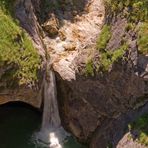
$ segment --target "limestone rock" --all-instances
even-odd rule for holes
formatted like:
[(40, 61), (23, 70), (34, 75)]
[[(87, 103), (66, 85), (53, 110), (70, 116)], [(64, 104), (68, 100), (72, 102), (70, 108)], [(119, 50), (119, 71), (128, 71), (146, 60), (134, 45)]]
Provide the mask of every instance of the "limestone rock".
[[(104, 13), (105, 9), (103, 4), (102, 6), (102, 0), (88, 0), (90, 1), (84, 0), (73, 0), (69, 1), (60, 1), (61, 5), (59, 6), (61, 6), (57, 12), (53, 14), (52, 13), (47, 15), (53, 15), (51, 18), (46, 20), (44, 24), (47, 24), (47, 29), (46, 30), (50, 35), (50, 33), (56, 35), (54, 38), (52, 35), (52, 38), (47, 36), (44, 38), (44, 42), (46, 45), (51, 58), (53, 62), (53, 66), (54, 70), (60, 74), (63, 78), (63, 79), (67, 79), (69, 80), (75, 78), (75, 72), (77, 65), (74, 64), (74, 60), (83, 50), (87, 51), (90, 47), (95, 47), (97, 37), (104, 22)], [(59, 27), (58, 25), (58, 21), (60, 25)]]
[(68, 51), (72, 51), (76, 49), (76, 45), (73, 43), (69, 44), (64, 45), (65, 50)]

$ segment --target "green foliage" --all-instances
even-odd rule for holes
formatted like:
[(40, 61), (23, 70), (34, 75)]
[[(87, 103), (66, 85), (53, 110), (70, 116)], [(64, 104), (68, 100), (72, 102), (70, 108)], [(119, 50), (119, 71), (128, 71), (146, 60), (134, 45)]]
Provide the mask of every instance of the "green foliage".
[(112, 54), (112, 62), (118, 61), (118, 60), (122, 58), (125, 52), (128, 48), (128, 45), (127, 44), (123, 44), (120, 48), (116, 49)]
[(102, 71), (108, 71), (110, 67), (113, 63), (119, 61), (117, 60), (121, 59), (128, 47), (126, 43), (123, 43), (119, 49), (116, 49), (113, 51), (106, 50), (106, 48), (107, 44), (110, 39), (112, 34), (111, 33), (111, 27), (107, 25), (104, 25), (102, 30), (97, 41), (97, 49), (99, 50), (100, 56), (100, 62), (99, 69)]
[(138, 34), (138, 44), (139, 52), (142, 54), (148, 54), (148, 23), (143, 23), (140, 27)]
[(98, 50), (102, 50), (105, 49), (108, 42), (111, 37), (111, 35), (110, 26), (106, 25), (104, 25), (101, 32), (97, 41), (97, 48)]
[(85, 72), (86, 72), (86, 76), (90, 76), (88, 75), (93, 76), (94, 76), (94, 74), (93, 61), (92, 60), (88, 60), (88, 63), (87, 61)]
[(148, 146), (148, 126), (147, 128), (148, 122), (148, 114), (146, 114), (142, 116), (141, 117), (131, 124), (130, 123), (131, 130), (135, 130), (139, 132), (138, 139), (138, 141), (142, 144), (146, 146)]
[[(138, 38), (138, 43), (139, 53), (144, 54), (148, 54), (148, 0), (123, 0), (125, 1), (117, 0), (104, 0), (108, 13), (116, 15), (120, 14), (120, 15), (125, 17), (128, 21), (128, 24), (125, 29), (128, 33), (129, 30), (134, 30), (136, 27), (138, 22), (141, 22), (141, 25), (139, 25)], [(136, 30), (135, 32), (137, 32)], [(111, 11), (108, 11), (109, 10)]]
[(113, 51), (109, 51), (99, 52), (101, 53), (100, 66), (101, 70), (104, 71), (108, 71), (110, 67), (113, 63), (118, 61), (118, 60), (122, 58), (125, 52), (128, 48), (127, 44), (125, 44), (123, 45), (119, 48)]
[(100, 57), (101, 55), (100, 60), (100, 70), (103, 71), (108, 71), (110, 66), (112, 65), (112, 61), (111, 56), (112, 56), (112, 52), (108, 51), (103, 51), (99, 53), (101, 54)]
[(15, 72), (12, 73), (11, 77), (14, 78), (14, 77), (18, 79), (20, 84), (29, 84), (33, 84), (37, 79), (37, 72), (40, 67), (40, 58), (36, 50), (33, 46), (32, 42), (27, 34), (23, 29), (19, 27), (19, 25), (16, 20), (13, 19), (11, 15), (12, 11), (13, 1), (11, 0), (0, 0), (0, 64), (1, 68), (3, 66), (12, 64), (17, 65), (14, 67), (17, 67)]
[(14, 2), (17, 0), (0, 0), (0, 6), (3, 12), (10, 15), (14, 15), (14, 9), (13, 11), (14, 6)]
[(125, 29), (126, 32), (130, 31), (128, 30), (133, 30), (135, 28), (135, 24), (133, 23), (128, 23)]
[(116, 14), (122, 11), (124, 10), (122, 9), (125, 9), (124, 14), (129, 20), (129, 21), (133, 22), (140, 21), (144, 21), (148, 19), (148, 0), (122, 0), (124, 1), (118, 0), (104, 0), (105, 2), (105, 6), (106, 4), (107, 10), (108, 8), (111, 12), (112, 13)]

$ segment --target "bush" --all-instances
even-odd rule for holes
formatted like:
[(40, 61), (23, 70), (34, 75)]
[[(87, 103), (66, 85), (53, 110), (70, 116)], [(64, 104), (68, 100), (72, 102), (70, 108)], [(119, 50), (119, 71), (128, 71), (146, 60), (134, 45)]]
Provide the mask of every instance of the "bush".
[(142, 54), (148, 54), (148, 23), (143, 23), (140, 27), (138, 34), (138, 44), (139, 52)]
[(88, 60), (88, 63), (87, 61), (85, 72), (86, 70), (86, 76), (90, 76), (88, 75), (93, 76), (94, 76), (94, 74), (93, 61), (92, 60)]
[(106, 25), (104, 25), (101, 32), (97, 41), (97, 48), (98, 50), (102, 50), (105, 49), (108, 42), (111, 37), (111, 35), (110, 26)]

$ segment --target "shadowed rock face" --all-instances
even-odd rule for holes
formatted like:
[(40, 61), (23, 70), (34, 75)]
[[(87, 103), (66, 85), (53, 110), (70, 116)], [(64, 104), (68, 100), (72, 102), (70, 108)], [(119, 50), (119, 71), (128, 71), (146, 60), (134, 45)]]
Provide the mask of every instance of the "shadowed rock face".
[(127, 136), (128, 130), (128, 124), (134, 121), (141, 116), (146, 113), (148, 113), (148, 103), (145, 104), (145, 105), (139, 108), (134, 110), (130, 110), (126, 113), (121, 115), (119, 118), (115, 119), (109, 119), (103, 122), (105, 123), (98, 127), (91, 140), (90, 148), (100, 148), (104, 147), (104, 148), (109, 145), (112, 145), (112, 147), (123, 148), (133, 148), (131, 147), (138, 148), (146, 148), (146, 146), (142, 145), (139, 143), (131, 141), (126, 137), (123, 136)]
[[(114, 63), (111, 68), (108, 72), (100, 73), (94, 71), (94, 77), (89, 77), (82, 74), (85, 70), (85, 63), (88, 59), (88, 51), (83, 50), (73, 61), (76, 66), (77, 72), (75, 80), (63, 80), (59, 74), (57, 74), (57, 80), (60, 106), (60, 110), (63, 123), (64, 123), (66, 128), (72, 132), (80, 141), (91, 143), (90, 147), (95, 148), (103, 148), (107, 147), (110, 143), (115, 147), (124, 134), (128, 123), (135, 119), (143, 113), (148, 113), (147, 106), (143, 108), (143, 105), (148, 101), (147, 66), (148, 64), (147, 55), (142, 55), (138, 53), (137, 40), (137, 35), (135, 31), (130, 31), (126, 32), (127, 19), (117, 16), (115, 20), (114, 19), (110, 22), (111, 26), (111, 30), (112, 36), (108, 43), (107, 42), (106, 50), (110, 50), (110, 51), (118, 49), (122, 44), (122, 36), (128, 43), (128, 50), (125, 54), (126, 60), (120, 60)], [(94, 67), (96, 67), (96, 64), (99, 59), (99, 55), (98, 51), (94, 51), (94, 58), (92, 58), (94, 62)], [(136, 110), (141, 107), (141, 110)]]
[(63, 121), (68, 129), (72, 131), (75, 135), (83, 141), (89, 140), (90, 137), (92, 137), (92, 133), (96, 130), (96, 128), (100, 127), (104, 124), (106, 120), (110, 120), (117, 119), (123, 114), (133, 109), (135, 109), (143, 105), (147, 100), (147, 92), (148, 94), (147, 86), (145, 80), (135, 75), (134, 72), (129, 69), (124, 69), (125, 67), (117, 64), (113, 70), (110, 73), (103, 76), (97, 76), (93, 78), (85, 78), (81, 76), (77, 76), (77, 80), (69, 82), (68, 81), (64, 81), (58, 76), (57, 82), (61, 113), (62, 115)]
[[(118, 16), (116, 21), (112, 22), (112, 36), (107, 45), (107, 50), (111, 50), (120, 48), (121, 42), (121, 38), (123, 34), (129, 45), (127, 53), (125, 53), (128, 60), (120, 60), (114, 63), (109, 71), (109, 72), (100, 73), (94, 72), (94, 77), (90, 77), (82, 75), (82, 73), (85, 69), (84, 63), (88, 56), (86, 51), (84, 51), (77, 56), (74, 61), (77, 66), (77, 70), (76, 79), (69, 81), (63, 80), (58, 73), (57, 75), (57, 79), (60, 107), (62, 120), (66, 128), (72, 132), (76, 137), (84, 142), (92, 143), (90, 145), (91, 148), (104, 148), (111, 144), (115, 147), (125, 133), (126, 128), (128, 123), (134, 120), (143, 113), (148, 113), (147, 106), (142, 107), (148, 100), (147, 66), (148, 64), (147, 55), (142, 55), (138, 54), (137, 39), (135, 31), (125, 32), (126, 20), (119, 17)], [(95, 51), (94, 62), (94, 67), (98, 59), (97, 55), (99, 51)]]
[(39, 10), (40, 2), (40, 0), (35, 1), (27, 0), (16, 0), (15, 5), (15, 13), (16, 17), (20, 22), (21, 25), (30, 35), (31, 36), (35, 46), (38, 50), (39, 54), (43, 57), (45, 56), (45, 52), (44, 47), (42, 40), (40, 26), (37, 19), (36, 13), (35, 13), (37, 9), (39, 12), (40, 8)]

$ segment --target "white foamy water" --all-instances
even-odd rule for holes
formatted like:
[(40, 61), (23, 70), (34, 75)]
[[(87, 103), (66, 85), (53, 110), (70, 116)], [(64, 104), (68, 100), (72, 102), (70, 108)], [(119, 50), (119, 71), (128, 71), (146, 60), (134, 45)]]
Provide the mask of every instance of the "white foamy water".
[(36, 133), (35, 134), (36, 141), (37, 143), (41, 143), (49, 147), (50, 148), (62, 148), (62, 143), (63, 145), (64, 141), (69, 134), (65, 132), (65, 131), (61, 125), (61, 120), (60, 120), (58, 107), (57, 98), (56, 86), (55, 77), (53, 71), (49, 70), (47, 70), (45, 78), (43, 84), (44, 82), (44, 106), (43, 113), (42, 126), (40, 131)]

